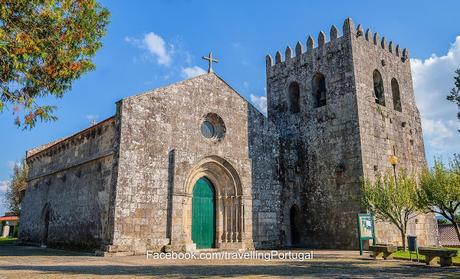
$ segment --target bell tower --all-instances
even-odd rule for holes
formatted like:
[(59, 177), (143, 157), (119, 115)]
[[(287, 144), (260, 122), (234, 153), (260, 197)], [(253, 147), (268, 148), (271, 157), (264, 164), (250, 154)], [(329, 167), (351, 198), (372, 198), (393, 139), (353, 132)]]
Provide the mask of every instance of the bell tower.
[[(292, 230), (299, 231), (299, 243), (305, 246), (335, 248), (357, 248), (356, 214), (364, 211), (360, 202), (360, 179), (364, 176), (373, 177), (376, 171), (384, 171), (392, 167), (388, 160), (389, 155), (399, 156), (401, 162), (396, 168), (417, 171), (426, 166), (419, 113), (415, 104), (408, 51), (368, 30), (364, 33), (361, 24), (356, 27), (349, 17), (343, 23), (341, 37), (336, 26), (331, 26), (328, 41), (324, 32), (319, 32), (316, 44), (312, 35), (307, 38), (305, 51), (302, 42), (297, 42), (294, 53), (288, 45), (283, 55), (278, 50), (274, 60), (267, 54), (266, 61), (268, 117), (280, 130), (280, 182), (283, 186), (280, 236), (285, 245), (293, 245)], [(419, 218), (413, 228), (427, 244), (435, 243), (430, 239), (435, 219), (427, 215)], [(377, 223), (378, 241), (396, 243), (399, 235), (390, 224)], [(300, 210), (300, 216), (293, 225), (291, 213), (294, 205)]]

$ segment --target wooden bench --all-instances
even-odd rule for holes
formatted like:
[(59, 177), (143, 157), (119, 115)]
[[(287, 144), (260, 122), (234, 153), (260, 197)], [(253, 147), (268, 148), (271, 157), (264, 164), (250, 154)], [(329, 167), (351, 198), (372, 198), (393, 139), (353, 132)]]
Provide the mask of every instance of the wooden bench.
[(392, 259), (393, 255), (392, 254), (397, 251), (397, 247), (393, 245), (387, 244), (375, 244), (377, 245), (373, 245), (369, 246), (369, 250), (373, 252), (373, 258), (376, 259)]
[(427, 265), (432, 265), (436, 263), (436, 258), (439, 257), (440, 259), (440, 265), (443, 266), (451, 266), (452, 264), (452, 258), (457, 256), (457, 250), (448, 249), (444, 248), (420, 247), (418, 251), (420, 255), (424, 255), (425, 257), (425, 261)]

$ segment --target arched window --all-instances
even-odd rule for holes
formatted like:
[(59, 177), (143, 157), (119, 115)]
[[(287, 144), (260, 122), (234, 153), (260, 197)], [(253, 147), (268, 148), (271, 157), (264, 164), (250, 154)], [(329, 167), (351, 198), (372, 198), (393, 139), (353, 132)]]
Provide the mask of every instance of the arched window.
[(326, 89), (325, 78), (323, 74), (319, 73), (316, 73), (312, 80), (312, 86), (313, 94), (315, 105), (315, 107), (319, 107), (327, 105), (326, 104)]
[(373, 75), (374, 96), (376, 103), (381, 105), (385, 106), (384, 89), (382, 76), (378, 70), (374, 70)]
[(402, 112), (402, 108), (400, 94), (399, 85), (396, 79), (394, 77), (391, 81), (391, 83), (393, 102), (394, 110), (398, 110), (396, 111)]
[(296, 113), (300, 111), (300, 91), (299, 84), (296, 82), (292, 82), (289, 86), (288, 92), (289, 94), (289, 109), (291, 113)]

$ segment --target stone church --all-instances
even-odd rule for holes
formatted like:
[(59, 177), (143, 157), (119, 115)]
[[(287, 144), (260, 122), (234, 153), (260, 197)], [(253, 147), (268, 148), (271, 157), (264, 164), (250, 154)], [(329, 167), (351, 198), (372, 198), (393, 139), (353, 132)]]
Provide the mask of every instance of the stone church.
[[(388, 159), (392, 154), (398, 157), (396, 172), (405, 169), (415, 172), (426, 166), (420, 116), (415, 103), (408, 50), (386, 40), (346, 18), (341, 36), (335, 26), (331, 26), (329, 42), (321, 31), (316, 42), (309, 36), (305, 46), (299, 41), (293, 51), (287, 46), (284, 55), (277, 51), (274, 59), (266, 57), (268, 117), (263, 115), (220, 77), (212, 72), (118, 101), (113, 116), (73, 135), (28, 151), (26, 160), (30, 166), (29, 183), (22, 205), (20, 241), (51, 246), (95, 250), (101, 253), (128, 254), (143, 253), (147, 250), (182, 251), (209, 248), (238, 250), (243, 249), (298, 247), (358, 249), (357, 214), (365, 212), (360, 203), (360, 178), (393, 168)], [(408, 234), (417, 235), (420, 245), (437, 245), (437, 225), (433, 215), (420, 215), (409, 225)], [(388, 223), (376, 222), (377, 242), (401, 244), (398, 229)]]

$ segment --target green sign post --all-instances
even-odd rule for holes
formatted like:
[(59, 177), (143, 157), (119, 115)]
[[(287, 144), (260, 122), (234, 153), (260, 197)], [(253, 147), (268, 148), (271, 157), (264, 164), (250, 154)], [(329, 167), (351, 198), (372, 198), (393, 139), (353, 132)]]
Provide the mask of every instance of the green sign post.
[(370, 240), (372, 239), (374, 246), (376, 242), (375, 234), (374, 219), (372, 215), (372, 214), (365, 213), (361, 213), (359, 214), (358, 215), (358, 225), (359, 241), (360, 255), (362, 255), (363, 251), (363, 241), (366, 240)]

